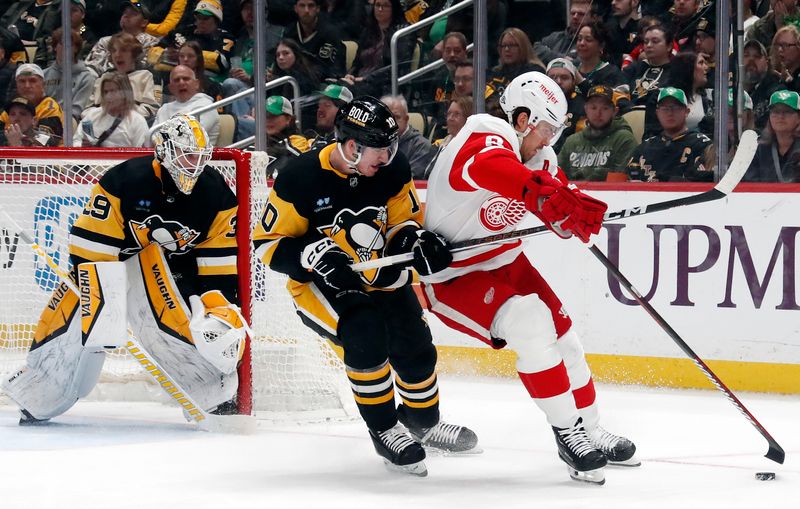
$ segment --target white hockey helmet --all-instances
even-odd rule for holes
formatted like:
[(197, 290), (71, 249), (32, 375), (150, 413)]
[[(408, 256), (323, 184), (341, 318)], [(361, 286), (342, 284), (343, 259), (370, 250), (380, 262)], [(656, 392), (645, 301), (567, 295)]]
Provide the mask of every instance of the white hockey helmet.
[(162, 125), (153, 136), (153, 143), (155, 147), (155, 156), (160, 163), (168, 172), (181, 192), (187, 195), (191, 193), (199, 177), (212, 155), (212, 149), (208, 135), (206, 131), (197, 119), (188, 115), (179, 113), (173, 116)]
[[(529, 125), (533, 125), (549, 139), (549, 146), (557, 141), (564, 129), (568, 106), (566, 98), (563, 92), (556, 82), (546, 75), (540, 72), (533, 71), (519, 75), (511, 81), (505, 89), (499, 101), (502, 108), (507, 115), (510, 123), (514, 126), (514, 118), (521, 108), (529, 114)], [(520, 139), (525, 137), (530, 131), (530, 127), (520, 134)]]

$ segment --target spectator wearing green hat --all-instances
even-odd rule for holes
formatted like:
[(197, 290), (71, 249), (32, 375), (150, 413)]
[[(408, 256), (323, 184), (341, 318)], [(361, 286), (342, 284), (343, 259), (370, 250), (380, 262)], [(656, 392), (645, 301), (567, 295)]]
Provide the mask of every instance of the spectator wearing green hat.
[(770, 98), (769, 120), (766, 129), (762, 133), (756, 154), (743, 180), (753, 182), (800, 182), (800, 141), (796, 132), (800, 126), (800, 96), (797, 92), (785, 90), (774, 92)]
[(267, 154), (275, 159), (271, 161), (268, 167), (268, 176), (273, 176), (283, 170), (289, 162), (303, 153), (310, 150), (310, 145), (307, 139), (298, 133), (293, 108), (290, 100), (282, 96), (271, 96), (267, 98), (266, 105)]
[(341, 107), (353, 100), (353, 95), (349, 88), (342, 85), (331, 84), (321, 91), (317, 106), (315, 128), (306, 132), (305, 135), (311, 141), (311, 150), (320, 149), (336, 141), (335, 134), (335, 119), (338, 112)]
[(613, 89), (606, 85), (597, 85), (589, 90), (585, 104), (585, 110), (587, 119), (586, 126), (583, 130), (568, 137), (559, 153), (558, 160), (559, 166), (570, 180), (606, 181), (608, 172), (622, 172), (637, 144), (628, 122), (615, 115), (618, 111)]
[(687, 127), (687, 120), (689, 109), (685, 92), (681, 89), (673, 87), (665, 87), (660, 90), (657, 100), (656, 114), (662, 129), (660, 134), (647, 139), (635, 149), (628, 164), (628, 170), (631, 180), (656, 181), (713, 181), (710, 160), (713, 140), (700, 132)]

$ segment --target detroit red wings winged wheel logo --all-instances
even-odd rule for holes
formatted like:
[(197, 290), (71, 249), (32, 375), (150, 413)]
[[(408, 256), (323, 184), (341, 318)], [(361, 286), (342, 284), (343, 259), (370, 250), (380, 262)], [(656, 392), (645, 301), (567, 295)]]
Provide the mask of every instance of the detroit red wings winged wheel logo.
[(508, 227), (516, 225), (524, 216), (526, 212), (524, 203), (501, 196), (497, 195), (485, 201), (481, 206), (479, 217), (482, 226), (491, 232), (498, 232)]

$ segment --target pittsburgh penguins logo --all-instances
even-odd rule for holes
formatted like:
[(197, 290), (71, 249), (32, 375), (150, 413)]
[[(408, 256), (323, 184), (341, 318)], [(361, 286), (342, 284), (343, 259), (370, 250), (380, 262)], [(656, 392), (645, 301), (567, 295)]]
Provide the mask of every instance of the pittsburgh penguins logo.
[(158, 215), (153, 215), (140, 222), (129, 220), (129, 227), (139, 247), (131, 251), (135, 252), (152, 243), (158, 244), (169, 254), (184, 254), (195, 246), (194, 242), (199, 236), (199, 232), (175, 221), (165, 221)]
[(509, 199), (503, 196), (495, 195), (484, 202), (481, 206), (479, 217), (480, 222), (483, 227), (492, 232), (498, 232), (515, 225), (523, 218), (526, 212), (525, 206), (521, 202)]
[[(388, 215), (386, 207), (366, 207), (357, 212), (345, 208), (335, 216), (332, 224), (318, 228), (321, 233), (332, 238), (342, 250), (358, 261), (366, 261), (380, 257), (386, 244), (385, 237)], [(378, 270), (365, 271), (362, 275), (366, 281), (371, 282), (377, 277)]]

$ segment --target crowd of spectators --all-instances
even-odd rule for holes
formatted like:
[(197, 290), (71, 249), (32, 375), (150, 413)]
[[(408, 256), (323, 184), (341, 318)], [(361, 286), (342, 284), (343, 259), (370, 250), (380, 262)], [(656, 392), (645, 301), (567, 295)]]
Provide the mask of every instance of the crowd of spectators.
[[(300, 98), (289, 85), (268, 89), (266, 127), (273, 172), (297, 155), (332, 142), (335, 112), (355, 96), (367, 94), (383, 98), (400, 126), (400, 149), (406, 153), (416, 178), (425, 179), (433, 162), (473, 112), (474, 69), (468, 48), (474, 39), (470, 7), (400, 39), (397, 53), (400, 76), (441, 58), (444, 64), (400, 87), (400, 95), (392, 95), (390, 42), (393, 34), (456, 3), (452, 0), (273, 0), (266, 3), (264, 40), (256, 42), (254, 0), (20, 0), (0, 0), (0, 146), (51, 146), (63, 144), (64, 122), (74, 122), (73, 144), (84, 146), (149, 146), (149, 129), (176, 112), (190, 112), (254, 86), (254, 49), (266, 52), (266, 81), (289, 75), (299, 84)], [(487, 1), (489, 50), (484, 97), (487, 113), (503, 116), (499, 101), (506, 85), (522, 72), (546, 72), (562, 89), (569, 103), (563, 134), (555, 146), (562, 169), (574, 180), (711, 181), (714, 175), (713, 117), (715, 113), (716, 25), (714, 0), (567, 0), (533, 2)], [(800, 182), (800, 11), (797, 0), (744, 0), (745, 45), (742, 49), (744, 102), (740, 125), (758, 130), (761, 144), (745, 181)], [(255, 135), (255, 101), (252, 95), (198, 115), (214, 142), (218, 138), (220, 113), (235, 117), (234, 142)], [(62, 69), (66, 58), (72, 58), (72, 109), (64, 112)], [(70, 4), (71, 56), (62, 51), (61, 2)], [(737, 115), (730, 89), (727, 107), (732, 115)], [(737, 134), (731, 121), (728, 136), (734, 145)]]

